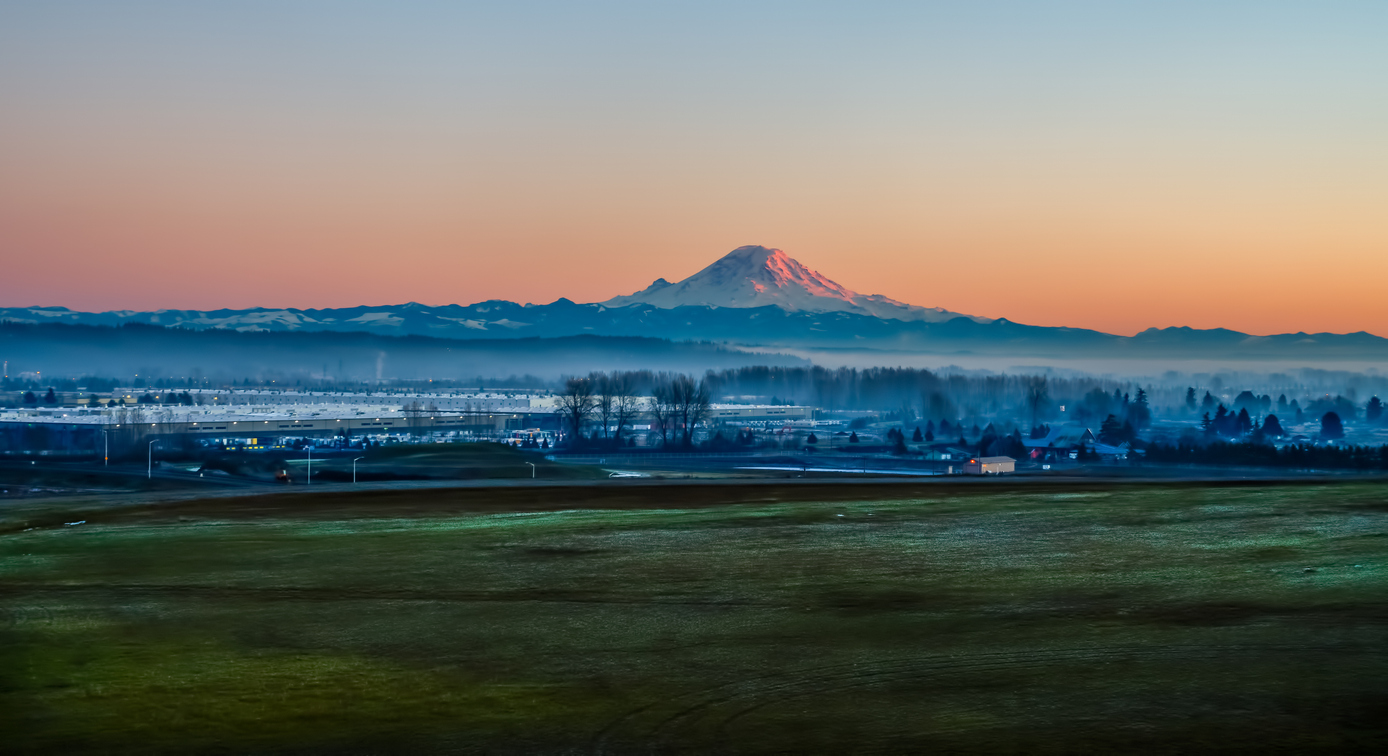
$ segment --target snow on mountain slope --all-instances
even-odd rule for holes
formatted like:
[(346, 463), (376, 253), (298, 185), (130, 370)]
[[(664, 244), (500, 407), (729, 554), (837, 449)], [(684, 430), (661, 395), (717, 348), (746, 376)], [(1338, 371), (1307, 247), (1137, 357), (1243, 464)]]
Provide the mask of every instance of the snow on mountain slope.
[(609, 307), (645, 304), (665, 309), (687, 306), (701, 306), (743, 308), (777, 306), (789, 311), (818, 312), (841, 311), (905, 321), (941, 322), (962, 316), (984, 324), (991, 319), (959, 314), (942, 309), (914, 306), (880, 295), (861, 295), (806, 267), (780, 250), (752, 245), (738, 248), (692, 276), (674, 284), (660, 278), (643, 290), (627, 296), (619, 296), (601, 303)]

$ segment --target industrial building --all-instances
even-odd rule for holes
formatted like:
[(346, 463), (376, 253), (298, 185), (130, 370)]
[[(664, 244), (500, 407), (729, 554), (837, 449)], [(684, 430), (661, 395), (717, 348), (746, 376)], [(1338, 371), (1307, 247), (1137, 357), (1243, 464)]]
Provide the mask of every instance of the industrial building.
[[(503, 439), (520, 430), (560, 431), (561, 423), (552, 395), (513, 393), (501, 394), (327, 394), (257, 390), (233, 392), (202, 392), (196, 397), (202, 404), (133, 404), (0, 410), (0, 454), (86, 454), (109, 451), (115, 456), (152, 441), (163, 440), (162, 448), (189, 447), (210, 442), (252, 447), (270, 445), (278, 438), (360, 438), (364, 436), (439, 435), (479, 439)], [(765, 427), (813, 423), (814, 408), (800, 406), (719, 404), (711, 407), (706, 425), (754, 425)], [(648, 426), (651, 418), (641, 414), (635, 420)]]

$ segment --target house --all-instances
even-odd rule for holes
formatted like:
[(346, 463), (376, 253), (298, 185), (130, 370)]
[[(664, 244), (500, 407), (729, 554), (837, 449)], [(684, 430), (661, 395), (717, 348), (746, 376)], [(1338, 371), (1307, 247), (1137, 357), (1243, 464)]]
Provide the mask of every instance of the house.
[(996, 457), (976, 457), (968, 459), (963, 468), (964, 474), (982, 475), (1008, 473), (1015, 472), (1015, 461), (1012, 457), (1000, 456)]
[(1115, 446), (1101, 443), (1096, 443), (1089, 447), (1089, 451), (1098, 456), (1105, 461), (1119, 461), (1128, 459), (1129, 454), (1131, 451), (1131, 446), (1127, 441)]
[(946, 444), (942, 444), (916, 445), (922, 453), (925, 460), (939, 461), (966, 460), (973, 456), (970, 451)]
[(1075, 459), (1080, 446), (1094, 447), (1097, 438), (1089, 428), (1076, 424), (1053, 427), (1043, 438), (1023, 439), (1022, 443), (1028, 451), (1030, 457), (1035, 460), (1050, 460)]

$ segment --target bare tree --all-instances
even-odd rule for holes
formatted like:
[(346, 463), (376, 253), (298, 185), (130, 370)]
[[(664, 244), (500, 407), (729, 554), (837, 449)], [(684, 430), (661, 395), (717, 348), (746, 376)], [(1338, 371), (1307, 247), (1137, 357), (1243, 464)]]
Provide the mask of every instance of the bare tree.
[(424, 410), (423, 406), (418, 400), (414, 400), (403, 405), (402, 410), (406, 417), (410, 430), (412, 436), (419, 436), (422, 424), (422, 417)]
[(591, 372), (588, 379), (594, 386), (596, 394), (595, 403), (595, 412), (600, 422), (602, 438), (606, 441), (609, 437), (609, 427), (615, 411), (614, 380), (616, 374), (611, 375), (601, 372)]
[(632, 422), (641, 409), (639, 400), (635, 391), (635, 382), (630, 374), (615, 371), (610, 374), (594, 372), (590, 374), (589, 379), (596, 387), (595, 412), (602, 425), (602, 433), (604, 441), (613, 446), (620, 446), (622, 432), (624, 427)]
[(687, 449), (692, 447), (694, 426), (707, 419), (710, 407), (710, 388), (705, 380), (695, 381), (687, 375), (678, 375), (667, 384), (668, 397), (674, 412), (674, 419), (680, 428), (682, 446)]
[(108, 416), (106, 429), (110, 434), (111, 445), (113, 456), (121, 457), (143, 442), (148, 430), (144, 410), (138, 405), (128, 405), (122, 404)]
[(161, 448), (186, 452), (193, 448), (193, 439), (186, 431), (187, 421), (180, 421), (180, 417), (172, 407), (166, 407), (151, 412), (157, 418), (159, 434), (167, 443), (161, 444)]
[(653, 388), (652, 396), (647, 406), (648, 411), (651, 415), (655, 424), (660, 432), (662, 448), (668, 446), (670, 429), (674, 423), (676, 409), (672, 401), (669, 381), (657, 381)]
[(594, 383), (590, 378), (572, 378), (566, 381), (565, 390), (556, 397), (556, 410), (564, 422), (570, 425), (572, 432), (571, 445), (577, 445), (582, 437), (581, 433), (583, 426), (596, 407), (597, 402)]
[(641, 400), (636, 394), (636, 383), (629, 373), (615, 373), (611, 380), (610, 391), (612, 395), (613, 418), (615, 429), (613, 440), (615, 445), (620, 445), (623, 427), (631, 424), (641, 410)]

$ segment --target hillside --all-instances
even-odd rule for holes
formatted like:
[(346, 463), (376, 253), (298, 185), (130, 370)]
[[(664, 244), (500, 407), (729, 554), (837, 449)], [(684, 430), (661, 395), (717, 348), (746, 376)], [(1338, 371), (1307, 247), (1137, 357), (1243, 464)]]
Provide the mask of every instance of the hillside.
[(411, 336), (397, 337), (363, 333), (202, 331), (135, 324), (118, 327), (57, 324), (35, 325), (0, 323), (0, 349), (14, 374), (33, 371), (53, 375), (221, 376), (230, 378), (327, 374), (344, 380), (500, 377), (531, 375), (547, 379), (597, 370), (644, 369), (700, 373), (705, 370), (756, 364), (806, 364), (802, 359), (779, 354), (751, 353), (707, 343), (677, 342), (664, 339), (583, 335), (546, 339), (464, 340)]

